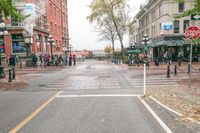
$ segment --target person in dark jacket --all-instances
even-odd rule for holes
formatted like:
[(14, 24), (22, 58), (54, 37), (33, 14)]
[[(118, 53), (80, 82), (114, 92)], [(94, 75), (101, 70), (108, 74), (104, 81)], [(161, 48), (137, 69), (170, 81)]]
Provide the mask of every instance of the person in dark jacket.
[(38, 59), (36, 55), (34, 54), (32, 55), (32, 59), (33, 67), (36, 68), (37, 68), (37, 61)]
[(9, 63), (10, 67), (15, 67), (16, 61), (15, 62), (15, 57), (16, 56), (12, 55), (11, 56), (9, 59)]

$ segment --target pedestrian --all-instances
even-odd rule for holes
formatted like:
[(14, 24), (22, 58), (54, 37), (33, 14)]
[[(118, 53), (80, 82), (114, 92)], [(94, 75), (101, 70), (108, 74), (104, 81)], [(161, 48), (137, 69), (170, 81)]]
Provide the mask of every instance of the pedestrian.
[(72, 64), (72, 55), (70, 55), (69, 58), (69, 66), (73, 65)]
[(52, 57), (48, 54), (47, 66), (50, 66), (51, 58)]
[(167, 50), (164, 55), (164, 61), (166, 64), (169, 58), (169, 54)]
[(9, 59), (9, 66), (11, 67), (15, 67), (15, 62), (16, 64), (15, 57), (16, 56), (12, 55), (11, 56)]
[(61, 66), (63, 59), (63, 58), (61, 54), (60, 54), (58, 58), (58, 64), (60, 64)]
[(75, 67), (76, 63), (76, 55), (73, 55), (72, 60), (73, 60), (73, 64)]
[(68, 62), (68, 57), (67, 54), (65, 59), (66, 61), (65, 60), (67, 66)]
[(37, 61), (38, 59), (35, 53), (33, 53), (32, 56), (32, 60), (33, 68), (37, 68)]
[(58, 60), (59, 62), (58, 55), (55, 55), (54, 60), (56, 67), (58, 66)]
[(46, 53), (44, 56), (44, 65), (45, 69), (48, 64), (48, 55)]
[(41, 67), (43, 63), (43, 57), (41, 53), (39, 56), (40, 64)]

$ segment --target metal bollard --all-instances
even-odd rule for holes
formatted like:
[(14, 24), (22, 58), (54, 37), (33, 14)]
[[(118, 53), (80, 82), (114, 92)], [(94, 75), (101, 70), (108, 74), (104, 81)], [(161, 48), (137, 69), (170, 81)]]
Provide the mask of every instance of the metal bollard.
[(178, 66), (181, 66), (181, 62), (182, 61), (178, 60)]
[(170, 66), (168, 64), (167, 69), (167, 74), (166, 78), (170, 78)]
[(190, 64), (188, 64), (188, 76), (190, 73)]
[(13, 67), (12, 70), (13, 70), (13, 74), (12, 78), (14, 81), (16, 77), (15, 74), (15, 67)]
[(11, 73), (11, 68), (9, 68), (9, 78), (8, 82), (12, 82)]
[(22, 69), (22, 62), (20, 60), (20, 69)]
[(178, 75), (177, 74), (177, 66), (175, 64), (174, 69), (174, 76)]

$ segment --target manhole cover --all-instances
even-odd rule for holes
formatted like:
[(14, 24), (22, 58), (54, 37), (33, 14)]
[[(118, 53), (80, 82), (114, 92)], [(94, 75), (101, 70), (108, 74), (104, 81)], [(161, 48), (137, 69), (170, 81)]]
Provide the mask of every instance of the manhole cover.
[(45, 87), (47, 85), (45, 84), (41, 84), (37, 86), (41, 87)]

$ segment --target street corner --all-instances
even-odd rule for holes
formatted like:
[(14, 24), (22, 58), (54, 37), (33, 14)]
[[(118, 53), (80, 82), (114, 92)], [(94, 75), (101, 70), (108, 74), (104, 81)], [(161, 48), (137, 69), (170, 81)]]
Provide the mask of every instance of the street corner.
[(152, 100), (159, 104), (161, 104), (166, 107), (163, 108), (167, 108), (172, 112), (179, 112), (177, 113), (180, 117), (180, 121), (181, 121), (186, 124), (193, 123), (199, 124), (200, 127), (200, 97), (193, 95), (190, 93), (183, 90), (184, 89), (179, 87), (181, 86), (176, 86), (172, 87), (168, 87), (154, 88), (149, 89), (147, 94), (149, 95), (148, 100)]
[(28, 83), (24, 82), (26, 81), (20, 80), (12, 80), (12, 82), (8, 82), (8, 80), (6, 79), (1, 79), (0, 84), (0, 91), (20, 91), (26, 89), (28, 87)]

